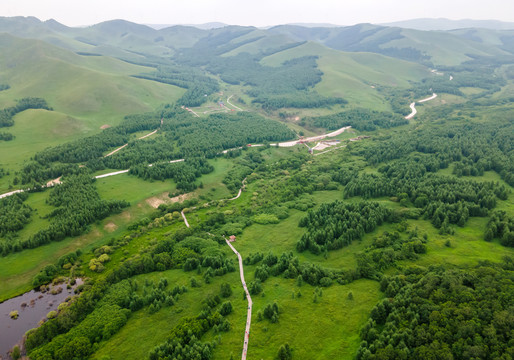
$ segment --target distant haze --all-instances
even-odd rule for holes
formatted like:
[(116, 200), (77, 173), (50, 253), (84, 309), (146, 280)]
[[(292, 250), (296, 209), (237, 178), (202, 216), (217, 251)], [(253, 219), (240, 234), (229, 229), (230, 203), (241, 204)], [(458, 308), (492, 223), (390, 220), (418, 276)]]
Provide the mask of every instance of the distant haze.
[(71, 26), (89, 25), (112, 19), (123, 19), (134, 22), (149, 24), (200, 24), (214, 22), (238, 25), (266, 26), (290, 23), (327, 23), (341, 25), (352, 25), (358, 23), (385, 23), (417, 18), (432, 18), (494, 20), (514, 22), (514, 1), (500, 0), (437, 0), (423, 1), (401, 0), (275, 0), (149, 0), (142, 1), (100, 0), (1, 0), (0, 5), (0, 16), (34, 16), (44, 20), (53, 18), (62, 23)]

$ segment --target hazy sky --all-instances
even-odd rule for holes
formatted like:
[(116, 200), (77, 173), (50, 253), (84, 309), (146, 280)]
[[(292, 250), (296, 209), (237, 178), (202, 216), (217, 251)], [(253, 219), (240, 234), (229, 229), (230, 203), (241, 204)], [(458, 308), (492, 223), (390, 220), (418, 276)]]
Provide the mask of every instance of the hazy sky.
[(216, 21), (232, 24), (262, 26), (299, 22), (330, 23), (340, 25), (350, 25), (363, 22), (380, 23), (424, 17), (443, 17), (453, 19), (494, 19), (514, 22), (514, 1), (510, 0), (0, 0), (0, 16), (35, 16), (43, 20), (53, 18), (66, 25), (72, 26), (92, 24), (111, 19), (124, 19), (138, 23), (157, 24), (195, 24)]

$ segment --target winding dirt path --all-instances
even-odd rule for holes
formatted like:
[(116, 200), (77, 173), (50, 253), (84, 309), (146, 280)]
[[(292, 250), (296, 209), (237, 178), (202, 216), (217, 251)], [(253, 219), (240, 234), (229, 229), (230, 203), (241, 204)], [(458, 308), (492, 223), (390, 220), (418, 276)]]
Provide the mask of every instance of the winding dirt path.
[[(247, 353), (249, 340), (251, 321), (252, 307), (253, 303), (245, 282), (243, 264), (242, 258), (238, 251), (234, 247), (230, 242), (230, 241), (223, 236), (226, 242), (238, 258), (240, 274), (241, 282), (246, 295), (248, 301), (247, 316), (247, 320), (245, 330), (243, 349), (242, 356), (241, 360), (246, 360)], [(239, 191), (237, 196), (226, 200), (230, 201), (235, 200), (241, 196), (241, 194), (245, 187), (246, 178), (242, 181), (242, 185)], [(187, 217), (182, 209), (181, 214), (185, 224), (189, 229), (190, 225), (188, 222)], [(190, 209), (195, 209), (198, 207), (194, 207)], [(209, 233), (209, 235), (214, 236), (213, 234)]]
[(181, 212), (181, 215), (183, 219), (186, 226), (187, 227), (189, 228), (190, 226), (185, 215), (183, 209)]
[(240, 111), (244, 111), (244, 110), (230, 102), (230, 99), (235, 95), (230, 95), (227, 99), (227, 103), (236, 109)]
[[(416, 102), (413, 102), (410, 104), (411, 112), (409, 115), (405, 116), (405, 119), (409, 120), (410, 119), (414, 117), (417, 113), (417, 111), (415, 107)], [(434, 92), (433, 95), (427, 98), (417, 101), (419, 103), (421, 103), (435, 99), (437, 96), (436, 92), (435, 94)]]
[(156, 133), (159, 129), (157, 129), (152, 132), (146, 135), (139, 137), (138, 140), (143, 139), (152, 135)]
[(238, 193), (235, 197), (228, 199), (228, 201), (232, 201), (238, 199), (241, 195), (241, 194), (245, 187), (246, 178), (244, 178), (242, 182), (242, 187), (240, 188)]
[(128, 146), (128, 142), (127, 144), (125, 144), (116, 149), (109, 153), (104, 156), (105, 157), (103, 158), (108, 157), (112, 155), (121, 150), (127, 146)]
[(429, 97), (418, 101), (420, 103), (421, 103), (435, 99), (437, 96), (436, 92), (435, 94), (434, 92), (433, 95)]
[(200, 117), (195, 111), (190, 108), (186, 107), (183, 107), (183, 108), (197, 117)]

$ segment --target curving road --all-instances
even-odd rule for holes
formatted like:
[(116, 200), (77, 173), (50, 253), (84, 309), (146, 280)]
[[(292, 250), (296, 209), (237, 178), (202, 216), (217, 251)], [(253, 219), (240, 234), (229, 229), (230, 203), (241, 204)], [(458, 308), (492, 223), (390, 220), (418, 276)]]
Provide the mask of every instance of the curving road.
[[(408, 115), (404, 118), (408, 120), (414, 117), (417, 113), (417, 111), (415, 107), (416, 102), (412, 102), (410, 105), (411, 111), (412, 112)], [(434, 92), (433, 95), (429, 97), (418, 101), (420, 103), (421, 103), (435, 99), (437, 96), (436, 92), (435, 94)]]
[(13, 195), (17, 193), (19, 193), (30, 190), (30, 189), (25, 190), (21, 189), (17, 189), (19, 190), (16, 190), (2, 194), (0, 195), (0, 199)]
[[(304, 139), (272, 144), (270, 146), (289, 147), (308, 142), (312, 142), (321, 140), (328, 137), (334, 137), (338, 135), (351, 128), (351, 126), (347, 126), (326, 134), (321, 135)], [(127, 173), (130, 170), (122, 170), (104, 174), (95, 176), (96, 179)], [(16, 190), (6, 193), (0, 195), (0, 199), (17, 193), (22, 192), (29, 190), (30, 189), (19, 189), (21, 190)], [(123, 148), (129, 144), (126, 144), (121, 147), (116, 149), (110, 153), (104, 156), (105, 157), (109, 156), (115, 153)], [(233, 148), (221, 151), (224, 154), (228, 152), (244, 148), (242, 147)], [(156, 133), (158, 129), (146, 135), (139, 138), (140, 139), (147, 137)], [(181, 162), (186, 159), (176, 159), (169, 162), (172, 163)], [(263, 144), (253, 144), (252, 147), (257, 147), (264, 146)], [(161, 120), (161, 126), (162, 124), (162, 118)], [(228, 200), (234, 200), (233, 198)], [(152, 166), (153, 164), (148, 165)]]
[(239, 190), (238, 194), (234, 197), (227, 200), (232, 201), (238, 199), (241, 195), (241, 194), (245, 187), (246, 178), (244, 178), (242, 182), (242, 186)]
[[(128, 145), (128, 144), (129, 143), (125, 144), (116, 149), (104, 156), (104, 158), (112, 155), (119, 151)], [(138, 138), (138, 140), (140, 140), (150, 136), (156, 133), (159, 129), (157, 129), (145, 135)], [(161, 119), (161, 127), (163, 123), (163, 119)]]
[(232, 95), (227, 98), (227, 103), (236, 109), (240, 111), (244, 111), (244, 110), (230, 102), (230, 99), (235, 95)]

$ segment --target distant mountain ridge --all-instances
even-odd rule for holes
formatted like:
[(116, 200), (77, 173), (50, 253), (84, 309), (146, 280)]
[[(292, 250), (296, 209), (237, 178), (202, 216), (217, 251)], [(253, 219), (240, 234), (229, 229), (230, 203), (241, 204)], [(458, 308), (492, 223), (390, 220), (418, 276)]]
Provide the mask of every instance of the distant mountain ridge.
[(405, 28), (428, 31), (433, 30), (439, 30), (443, 31), (459, 29), (476, 28), (480, 28), (494, 30), (507, 30), (514, 29), (514, 22), (506, 22), (495, 20), (478, 20), (468, 19), (454, 20), (443, 18), (433, 19), (435, 18), (419, 18), (417, 19), (413, 19), (401, 21), (385, 23), (379, 25)]
[[(182, 25), (165, 26), (164, 24), (154, 27), (121, 20), (112, 20), (85, 27), (77, 28), (68, 27), (53, 20), (43, 22), (33, 17), (0, 17), (0, 32), (5, 32), (18, 37), (39, 39), (60, 47), (77, 52), (111, 56), (132, 62), (143, 64), (159, 62), (158, 58), (175, 56), (185, 49), (192, 48), (200, 41), (208, 46), (210, 38), (225, 44), (213, 50), (217, 55), (232, 56), (242, 53), (257, 54), (281, 51), (298, 43), (311, 41), (336, 50), (348, 52), (370, 52), (418, 63), (431, 67), (457, 65), (480, 57), (514, 56), (514, 31), (473, 28), (462, 30), (442, 31), (427, 31), (401, 27), (369, 24), (359, 24), (351, 26), (333, 27), (326, 24), (278, 25), (266, 29), (248, 26), (229, 25), (222, 23), (208, 23), (194, 26)], [(403, 25), (416, 24), (420, 27), (442, 26), (446, 23), (450, 27), (470, 24), (446, 19), (418, 19), (395, 24)], [(478, 21), (475, 23), (484, 25), (508, 27), (507, 23)]]
[(144, 24), (156, 30), (160, 30), (166, 28), (176, 26), (183, 26), (194, 27), (203, 30), (209, 30), (218, 28), (222, 28), (230, 25), (225, 23), (219, 22), (207, 22), (209, 23), (197, 24)]

